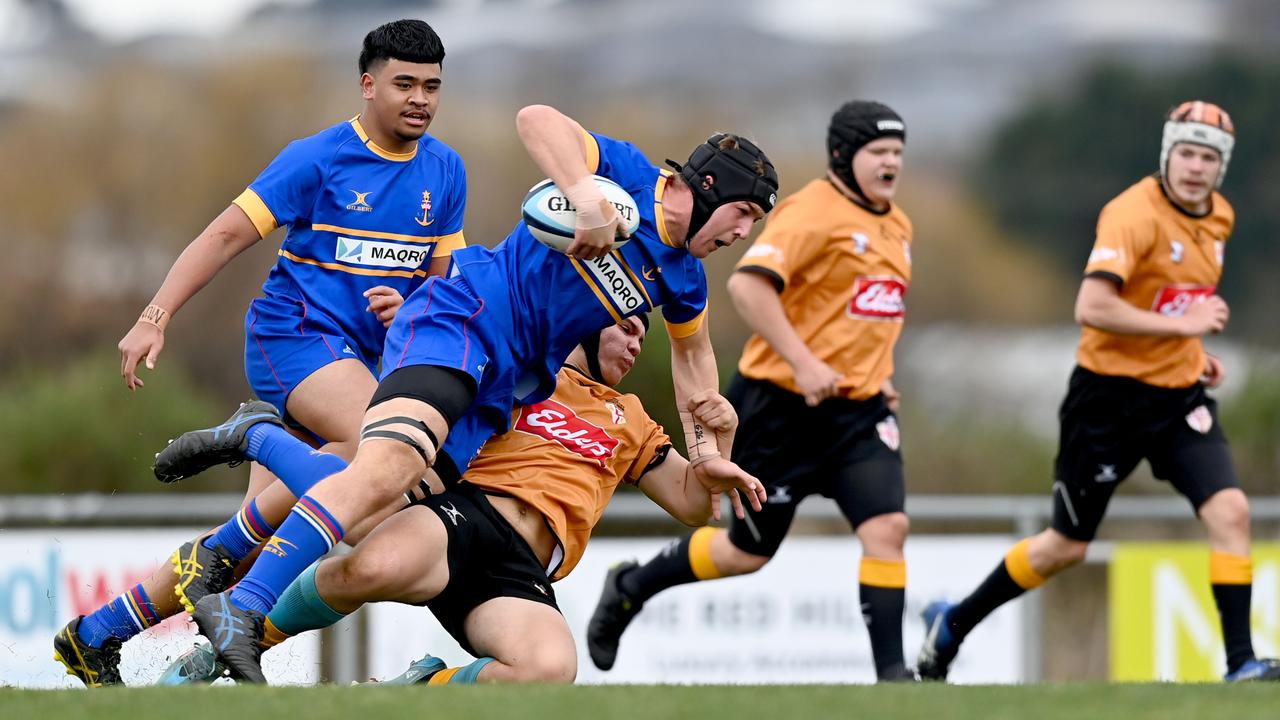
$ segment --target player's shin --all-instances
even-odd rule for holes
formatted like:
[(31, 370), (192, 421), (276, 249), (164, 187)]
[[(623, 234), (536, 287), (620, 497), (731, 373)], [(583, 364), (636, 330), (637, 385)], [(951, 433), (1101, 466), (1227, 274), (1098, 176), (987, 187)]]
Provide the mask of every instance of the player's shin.
[(1214, 550), (1210, 557), (1210, 580), (1220, 619), (1227, 658), (1228, 674), (1233, 673), (1244, 664), (1255, 657), (1251, 638), (1250, 617), (1252, 586), (1252, 558)]
[(264, 641), (276, 636), (276, 640), (271, 645), (276, 644), (284, 639), (307, 631), (332, 626), (348, 614), (337, 611), (321, 597), (316, 581), (319, 562), (312, 565), (286, 588), (267, 618), (267, 634)]
[(961, 640), (982, 620), (1000, 606), (1043, 584), (1047, 579), (1032, 567), (1029, 557), (1030, 537), (1016, 544), (985, 580), (968, 596), (949, 611), (947, 618), (949, 628), (957, 642)]
[(712, 560), (710, 545), (712, 537), (723, 530), (706, 527), (697, 530), (691, 535), (673, 542), (650, 561), (620, 576), (618, 581), (619, 589), (633, 602), (640, 604), (665, 589), (678, 585), (719, 578), (723, 575)]
[(346, 469), (347, 463), (336, 455), (316, 451), (280, 426), (264, 423), (252, 427), (247, 433), (248, 447), (245, 454), (268, 469), (282, 481), (296, 497), (301, 497), (324, 478)]
[(902, 645), (902, 621), (905, 605), (906, 561), (864, 557), (861, 562), (859, 577), (859, 588), (862, 612), (869, 633), (878, 680), (900, 680), (907, 674)]

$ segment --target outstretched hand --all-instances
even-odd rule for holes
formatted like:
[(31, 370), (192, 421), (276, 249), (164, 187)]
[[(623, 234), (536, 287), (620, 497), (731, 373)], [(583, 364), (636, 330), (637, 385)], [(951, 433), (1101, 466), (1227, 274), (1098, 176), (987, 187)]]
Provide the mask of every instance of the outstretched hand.
[(154, 370), (156, 362), (164, 346), (165, 341), (163, 331), (154, 324), (140, 321), (136, 323), (118, 344), (118, 349), (121, 355), (121, 374), (127, 389), (132, 391), (144, 387), (145, 383), (137, 376), (136, 372), (139, 362), (145, 362), (145, 367), (149, 370)]
[(740, 519), (745, 518), (745, 510), (740, 492), (744, 493), (753, 510), (760, 511), (767, 498), (767, 494), (763, 484), (755, 477), (747, 473), (734, 463), (721, 457), (717, 457), (699, 464), (693, 468), (694, 477), (710, 493), (713, 519), (721, 520), (720, 498), (724, 493), (728, 493), (732, 503), (735, 516)]

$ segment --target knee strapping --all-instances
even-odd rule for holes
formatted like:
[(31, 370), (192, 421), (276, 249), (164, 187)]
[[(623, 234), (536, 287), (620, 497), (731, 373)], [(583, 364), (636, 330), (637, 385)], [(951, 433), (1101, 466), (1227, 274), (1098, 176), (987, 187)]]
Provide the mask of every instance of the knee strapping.
[(422, 421), (406, 416), (396, 416), (373, 422), (362, 428), (361, 444), (367, 441), (377, 439), (391, 440), (400, 442), (412, 448), (421, 456), (428, 467), (432, 465), (439, 447), (439, 442), (433, 431)]

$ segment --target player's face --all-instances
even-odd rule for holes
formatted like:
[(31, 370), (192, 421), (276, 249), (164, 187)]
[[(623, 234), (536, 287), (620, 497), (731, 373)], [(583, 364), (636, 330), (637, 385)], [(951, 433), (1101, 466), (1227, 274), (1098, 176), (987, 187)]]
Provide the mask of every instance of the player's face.
[(646, 334), (643, 324), (636, 317), (631, 317), (618, 324), (609, 327), (601, 332), (598, 357), (602, 378), (607, 385), (616, 386), (632, 368), (641, 350)]
[(754, 224), (765, 217), (765, 213), (758, 205), (749, 201), (739, 201), (719, 206), (699, 231), (688, 243), (690, 253), (696, 258), (704, 258), (721, 247), (727, 247), (749, 234)]
[(371, 68), (361, 79), (363, 96), (367, 104), (367, 113), (385, 134), (406, 143), (416, 141), (424, 135), (437, 111), (442, 83), (440, 63), (423, 64), (391, 59)]
[(853, 157), (852, 166), (854, 177), (866, 197), (874, 206), (885, 207), (892, 201), (898, 186), (898, 177), (902, 170), (904, 144), (902, 139), (888, 137), (875, 140), (860, 148)]
[(1221, 157), (1217, 150), (1203, 146), (1187, 143), (1177, 143), (1171, 150), (1168, 162), (1166, 183), (1174, 199), (1187, 210), (1198, 213), (1204, 211), (1215, 186), (1221, 167)]

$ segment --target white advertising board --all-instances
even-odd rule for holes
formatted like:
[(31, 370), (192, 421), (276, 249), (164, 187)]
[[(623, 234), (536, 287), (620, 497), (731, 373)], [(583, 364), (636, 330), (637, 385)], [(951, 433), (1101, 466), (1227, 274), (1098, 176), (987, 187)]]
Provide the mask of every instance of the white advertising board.
[[(149, 575), (178, 546), (201, 531), (192, 529), (61, 529), (0, 531), (0, 680), (11, 686), (49, 688), (82, 686), (53, 657), (52, 641), (56, 633), (75, 616), (89, 613)], [(121, 671), (126, 685), (150, 684), (172, 660), (196, 642), (195, 628), (183, 613), (123, 645)], [(264, 668), (271, 683), (313, 683), (318, 676), (319, 640), (315, 633), (289, 641), (264, 657)]]
[[(578, 643), (580, 683), (867, 683), (875, 681), (869, 642), (859, 606), (857, 584), (860, 551), (855, 537), (798, 537), (787, 540), (774, 560), (755, 575), (676, 587), (651, 599), (623, 637), (618, 662), (612, 671), (604, 674), (592, 666), (585, 647), (585, 630), (608, 567), (622, 559), (649, 559), (667, 543), (660, 539), (594, 539), (574, 574), (554, 586), (559, 603)], [(913, 665), (923, 637), (919, 613), (933, 598), (962, 598), (988, 574), (1015, 539), (1008, 536), (912, 537), (907, 544), (908, 588), (903, 644), (908, 664)], [(382, 603), (369, 608), (370, 672), (381, 679), (399, 674), (411, 661), (430, 651), (455, 666), (471, 661), (425, 609)], [(1020, 604), (1015, 602), (996, 612), (969, 637), (953, 669), (951, 680), (964, 683), (1010, 683), (1022, 680), (1021, 634), (1023, 627)]]

